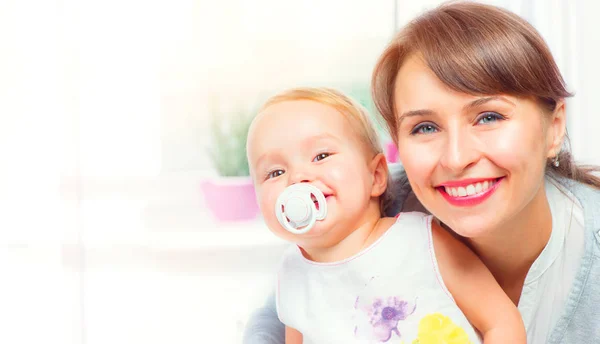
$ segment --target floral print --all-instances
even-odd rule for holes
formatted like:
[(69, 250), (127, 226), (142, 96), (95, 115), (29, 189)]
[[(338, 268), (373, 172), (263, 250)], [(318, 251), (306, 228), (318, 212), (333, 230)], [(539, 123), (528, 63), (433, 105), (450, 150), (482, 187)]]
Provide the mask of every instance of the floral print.
[(394, 333), (399, 337), (401, 336), (398, 327), (399, 321), (404, 320), (416, 310), (416, 304), (411, 304), (408, 302), (397, 297), (390, 297), (386, 299), (378, 298), (368, 307), (365, 310), (368, 316), (371, 329), (370, 337), (375, 339), (380, 342), (388, 342)]

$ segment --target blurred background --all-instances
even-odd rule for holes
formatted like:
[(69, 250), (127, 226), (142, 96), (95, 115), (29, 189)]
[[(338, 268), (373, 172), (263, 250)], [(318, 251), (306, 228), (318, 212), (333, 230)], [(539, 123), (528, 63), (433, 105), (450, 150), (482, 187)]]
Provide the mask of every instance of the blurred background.
[[(228, 0), (122, 1), (61, 0), (0, 0), (0, 206), (0, 342), (7, 343), (239, 343), (249, 314), (264, 301), (273, 284), (277, 262), (285, 244), (271, 234), (258, 217), (252, 188), (248, 184), (243, 143), (248, 122), (265, 98), (283, 88), (304, 85), (337, 87), (373, 109), (369, 94), (369, 80), (374, 63), (395, 30), (422, 11), (436, 6), (441, 1), (377, 0), (372, 1), (322, 0)], [(485, 2), (503, 6), (527, 18), (546, 38), (574, 96), (568, 103), (569, 131), (575, 156), (580, 162), (600, 164), (600, 121), (595, 100), (600, 74), (598, 4), (591, 0), (501, 0)]]

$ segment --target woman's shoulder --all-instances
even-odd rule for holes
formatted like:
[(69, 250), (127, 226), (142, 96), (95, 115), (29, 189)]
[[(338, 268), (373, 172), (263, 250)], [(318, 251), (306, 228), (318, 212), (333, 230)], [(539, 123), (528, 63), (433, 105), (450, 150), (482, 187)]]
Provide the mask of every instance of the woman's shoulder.
[(584, 223), (586, 230), (595, 232), (600, 240), (600, 190), (592, 186), (573, 181), (564, 181), (559, 181), (568, 191), (574, 195), (583, 209), (584, 217)]
[(560, 185), (576, 198), (583, 211), (585, 234), (585, 251), (580, 261), (579, 268), (563, 314), (559, 319), (547, 343), (586, 343), (592, 341), (596, 342), (600, 337), (600, 323), (590, 319), (595, 319), (594, 315), (597, 311), (597, 306), (600, 301), (600, 288), (596, 283), (600, 278), (600, 192), (597, 188), (570, 180), (559, 180)]

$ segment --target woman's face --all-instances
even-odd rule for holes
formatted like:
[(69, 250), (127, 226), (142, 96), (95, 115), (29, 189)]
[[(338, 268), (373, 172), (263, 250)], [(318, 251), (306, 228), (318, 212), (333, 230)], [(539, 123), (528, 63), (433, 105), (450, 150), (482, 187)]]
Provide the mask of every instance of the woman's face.
[(517, 219), (530, 204), (545, 200), (543, 185), (546, 160), (558, 153), (564, 130), (564, 105), (560, 103), (553, 115), (544, 113), (534, 100), (501, 94), (490, 96), (475, 96), (457, 92), (444, 85), (417, 55), (406, 59), (397, 76), (395, 95), (395, 107), (398, 120), (398, 146), (400, 158), (416, 196), (428, 210), (460, 235), (473, 238), (488, 234)]

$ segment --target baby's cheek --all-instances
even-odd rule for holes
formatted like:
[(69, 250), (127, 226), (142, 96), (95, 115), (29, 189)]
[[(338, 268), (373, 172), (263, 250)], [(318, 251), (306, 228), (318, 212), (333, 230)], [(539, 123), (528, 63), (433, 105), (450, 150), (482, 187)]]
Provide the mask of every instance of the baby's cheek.
[(260, 199), (259, 202), (261, 210), (263, 214), (264, 215), (268, 215), (266, 214), (271, 213), (274, 207), (275, 201), (271, 195), (267, 194), (263, 195), (259, 195)]
[(325, 172), (324, 172), (327, 180), (330, 182), (338, 182), (342, 181), (350, 174), (351, 170), (346, 167), (336, 166), (325, 170)]
[(269, 199), (268, 194), (264, 193), (261, 189), (257, 188), (256, 189), (256, 196), (259, 207), (263, 216), (267, 215), (265, 213), (268, 208)]

